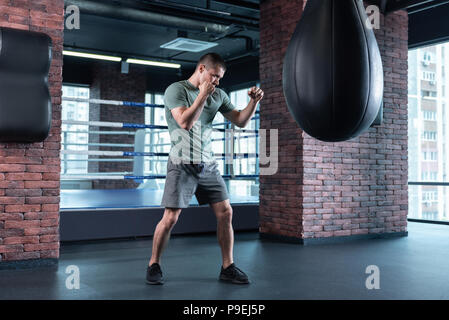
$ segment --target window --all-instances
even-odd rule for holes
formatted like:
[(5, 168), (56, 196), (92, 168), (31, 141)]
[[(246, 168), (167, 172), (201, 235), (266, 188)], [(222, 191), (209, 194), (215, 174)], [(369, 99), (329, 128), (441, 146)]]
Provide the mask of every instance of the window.
[(435, 81), (435, 72), (423, 71), (422, 78), (422, 80), (431, 81)]
[(437, 179), (437, 172), (422, 171), (422, 180), (425, 181), (436, 181)]
[(446, 77), (447, 66), (449, 65), (449, 42), (409, 50), (408, 71), (409, 92), (408, 101), (408, 120), (409, 124), (408, 137), (408, 160), (409, 184), (408, 193), (409, 197), (408, 218), (419, 219), (449, 221), (449, 188), (446, 184), (449, 176), (449, 133), (447, 129), (449, 122), (449, 114), (446, 110), (449, 99), (446, 91), (449, 86), (449, 77)]
[(427, 220), (438, 220), (438, 212), (436, 211), (432, 211), (428, 212), (424, 211), (422, 214), (422, 219)]
[(422, 112), (423, 116), (423, 119), (426, 120), (436, 120), (436, 112), (434, 111), (423, 110)]
[[(89, 99), (89, 88), (85, 87), (63, 85), (62, 90), (62, 120), (89, 121), (89, 102), (71, 101), (70, 99)], [(62, 124), (61, 133), (61, 138), (62, 150), (88, 150), (88, 127), (82, 125)], [(79, 174), (88, 172), (88, 155), (69, 155), (65, 154), (61, 156), (61, 174)]]
[(433, 131), (424, 131), (422, 137), (423, 141), (424, 140), (436, 141), (437, 136), (437, 132)]
[(421, 96), (424, 98), (433, 98), (437, 96), (437, 93), (435, 91), (423, 90), (421, 92)]
[[(258, 130), (259, 128), (260, 122), (258, 113), (256, 113), (254, 118), (250, 122), (243, 130), (247, 130), (249, 132), (240, 132), (235, 134), (234, 145), (234, 153), (241, 155), (246, 154), (248, 158), (235, 159), (231, 168), (233, 174), (238, 175), (258, 175), (258, 150), (259, 150), (257, 134), (254, 130)], [(230, 180), (229, 187), (231, 193), (239, 195), (243, 195), (258, 196), (258, 181), (254, 178), (249, 178), (246, 180)], [(248, 91), (253, 86), (249, 86), (246, 88), (234, 91), (229, 94), (232, 103), (239, 109), (243, 109), (248, 105), (250, 98), (248, 95)], [(259, 105), (256, 110), (259, 111)]]
[[(171, 145), (169, 133), (167, 129), (146, 129), (145, 141), (145, 145), (144, 152), (169, 153)], [(145, 108), (145, 124), (167, 126), (165, 115), (165, 110), (163, 107), (164, 103), (163, 98), (163, 94), (159, 93), (148, 93), (145, 97), (145, 103), (157, 105), (160, 107), (149, 108)], [(152, 156), (150, 157), (144, 157), (145, 161), (144, 166), (144, 175), (166, 175), (167, 156)], [(163, 188), (164, 181), (162, 178), (147, 182), (151, 184), (157, 189)]]
[(422, 154), (422, 159), (426, 161), (436, 161), (437, 159), (437, 152), (432, 152), (424, 151)]
[(431, 52), (423, 52), (423, 56), (422, 59), (423, 65), (428, 66), (433, 60), (433, 56)]
[(426, 191), (424, 192), (423, 193), (423, 199), (421, 200), (428, 202), (434, 202), (438, 201), (438, 195), (437, 191)]
[(423, 213), (429, 213), (428, 209), (431, 209), (431, 207), (434, 207), (438, 205), (438, 192), (435, 190), (431, 190), (433, 191), (423, 191), (422, 196)]

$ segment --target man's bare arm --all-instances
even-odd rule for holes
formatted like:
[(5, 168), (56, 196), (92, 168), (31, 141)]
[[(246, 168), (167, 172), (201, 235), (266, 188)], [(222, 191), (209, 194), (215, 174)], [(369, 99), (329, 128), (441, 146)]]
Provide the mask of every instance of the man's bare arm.
[(258, 104), (260, 100), (262, 100), (264, 93), (260, 88), (252, 87), (248, 93), (251, 98), (246, 108), (240, 111), (234, 110), (225, 114), (224, 113), (224, 117), (240, 128), (246, 127), (251, 120), (255, 113)]
[(195, 123), (199, 118), (204, 108), (208, 96), (214, 92), (215, 86), (208, 82), (204, 82), (200, 87), (200, 92), (194, 102), (190, 107), (182, 106), (171, 110), (172, 115), (178, 124), (182, 129), (189, 130), (193, 127)]

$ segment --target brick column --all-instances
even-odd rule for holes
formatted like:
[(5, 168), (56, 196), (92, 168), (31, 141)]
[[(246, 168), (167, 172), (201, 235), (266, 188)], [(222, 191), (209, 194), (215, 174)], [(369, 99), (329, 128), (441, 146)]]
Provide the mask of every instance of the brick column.
[(62, 60), (64, 13), (64, 0), (0, 0), (0, 26), (46, 33), (52, 38), (53, 46), (52, 53), (53, 57), (49, 74), (49, 83), (52, 105), (52, 122), (49, 136), (44, 142), (34, 143), (0, 143), (0, 269), (56, 264), (59, 257), (60, 148), (61, 120), (62, 72)]
[[(93, 69), (93, 80), (91, 88), (91, 98), (98, 99), (140, 102), (145, 102), (146, 82), (145, 67), (134, 65), (129, 65), (129, 74), (121, 74), (120, 63), (98, 62)], [(145, 120), (145, 108), (137, 107), (129, 107), (105, 105), (91, 105), (90, 117), (90, 121), (122, 122), (143, 124)], [(93, 189), (118, 189), (135, 188), (139, 185), (132, 180), (106, 180), (102, 181), (93, 181)], [(98, 172), (133, 172), (133, 162), (99, 162), (97, 165)], [(89, 139), (93, 138), (102, 143), (134, 144), (134, 135), (91, 135)], [(134, 151), (134, 147), (102, 147), (98, 150), (107, 151)], [(110, 131), (136, 131), (132, 129), (109, 128), (104, 127), (100, 128), (91, 128), (91, 130)], [(122, 157), (100, 157), (94, 156), (94, 158), (120, 158)], [(134, 159), (131, 157), (126, 157), (126, 159)], [(94, 167), (90, 167), (90, 171)]]
[(261, 3), (260, 40), (260, 66), (261, 86), (266, 92), (261, 108), (261, 129), (279, 129), (279, 170), (276, 175), (260, 177), (260, 232), (262, 237), (277, 238), (300, 243), (330, 242), (354, 238), (406, 235), (408, 205), (407, 120), (408, 18), (406, 11), (400, 11), (381, 17), (381, 28), (375, 31), (384, 64), (384, 120), (381, 126), (371, 128), (358, 138), (343, 143), (324, 143), (310, 137), (299, 128), (287, 109), (282, 88), (282, 63), (289, 41), (302, 13), (306, 0), (266, 0)]

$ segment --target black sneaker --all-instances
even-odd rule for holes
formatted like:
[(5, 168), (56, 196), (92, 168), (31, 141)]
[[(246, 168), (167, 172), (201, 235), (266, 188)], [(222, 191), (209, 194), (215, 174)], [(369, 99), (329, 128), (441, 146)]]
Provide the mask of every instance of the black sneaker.
[(147, 267), (146, 280), (147, 284), (155, 285), (159, 285), (163, 284), (163, 280), (162, 273), (160, 266), (158, 263), (153, 263), (151, 266)]
[(219, 279), (222, 281), (230, 282), (236, 284), (249, 284), (249, 281), (247, 276), (243, 271), (236, 267), (234, 263), (233, 262), (230, 266), (225, 269), (221, 268), (221, 271)]

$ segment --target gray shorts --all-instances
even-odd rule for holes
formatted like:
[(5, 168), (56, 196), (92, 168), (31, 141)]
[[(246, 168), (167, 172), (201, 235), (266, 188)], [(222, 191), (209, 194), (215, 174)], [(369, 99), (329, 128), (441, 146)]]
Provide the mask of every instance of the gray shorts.
[(174, 164), (169, 157), (167, 165), (167, 172), (163, 197), (161, 206), (167, 208), (187, 208), (193, 195), (195, 195), (200, 205), (215, 203), (229, 199), (227, 189), (224, 181), (218, 169), (218, 162), (214, 162), (195, 164), (185, 164), (187, 163)]

